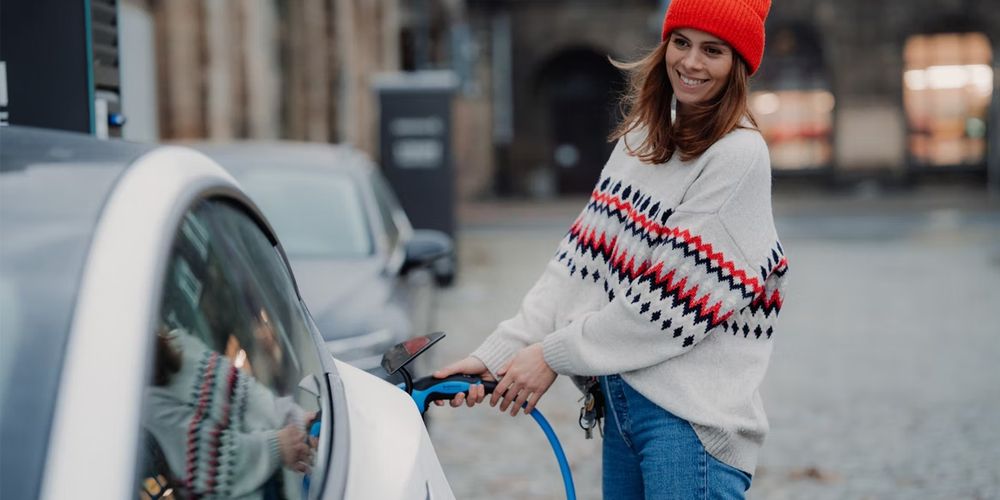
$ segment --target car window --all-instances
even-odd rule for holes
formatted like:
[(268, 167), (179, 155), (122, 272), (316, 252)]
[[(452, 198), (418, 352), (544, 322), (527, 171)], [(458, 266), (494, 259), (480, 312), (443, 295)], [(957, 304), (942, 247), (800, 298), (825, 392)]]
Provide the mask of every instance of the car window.
[(399, 240), (400, 230), (394, 215), (398, 208), (398, 204), (393, 193), (387, 184), (377, 172), (373, 172), (370, 177), (379, 213), (390, 248), (395, 247)]
[(373, 251), (372, 239), (358, 188), (349, 176), (335, 172), (327, 171), (300, 171), (280, 169), (256, 169), (238, 173), (239, 180), (246, 191), (259, 206), (273, 226), (286, 251), (290, 256), (310, 258), (346, 258), (370, 255)]
[(182, 497), (202, 496), (304, 499), (304, 475), (294, 470), (312, 454), (303, 430), (321, 407), (317, 392), (322, 371), (318, 350), (309, 329), (306, 316), (282, 257), (252, 218), (228, 201), (203, 201), (185, 215), (173, 243), (164, 282), (159, 324), (153, 334), (156, 344), (154, 365), (145, 403), (143, 448), (140, 454), (140, 498), (158, 498), (169, 488)]

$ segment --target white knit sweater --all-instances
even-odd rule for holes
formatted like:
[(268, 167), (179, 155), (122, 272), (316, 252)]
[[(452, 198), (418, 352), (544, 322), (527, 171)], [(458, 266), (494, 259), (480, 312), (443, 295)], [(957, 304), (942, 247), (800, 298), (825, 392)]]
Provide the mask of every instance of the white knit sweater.
[[(685, 163), (676, 156), (663, 165), (649, 165), (628, 154), (621, 139), (603, 170), (589, 202), (560, 243), (556, 253), (514, 317), (503, 322), (472, 355), (482, 360), (494, 375), (521, 347), (542, 341), (546, 361), (556, 373), (581, 376), (620, 374), (630, 386), (658, 405), (691, 423), (709, 454), (735, 467), (752, 474), (768, 425), (758, 390), (766, 371), (772, 348), (774, 324), (782, 303), (787, 263), (774, 226), (771, 205), (771, 173), (767, 148), (759, 132), (737, 128), (698, 157)], [(634, 148), (642, 139), (637, 133), (626, 138)]]

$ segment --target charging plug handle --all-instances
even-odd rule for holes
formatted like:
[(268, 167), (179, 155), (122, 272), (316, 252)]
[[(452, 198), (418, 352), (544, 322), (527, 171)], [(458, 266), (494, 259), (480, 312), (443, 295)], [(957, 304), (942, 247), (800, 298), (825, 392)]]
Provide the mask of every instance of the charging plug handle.
[(440, 379), (430, 376), (424, 377), (414, 382), (411, 395), (421, 412), (426, 411), (431, 402), (442, 400), (450, 400), (460, 393), (467, 393), (472, 386), (480, 384), (484, 386), (487, 394), (491, 394), (497, 386), (497, 382), (489, 381), (483, 381), (480, 377), (459, 374)]

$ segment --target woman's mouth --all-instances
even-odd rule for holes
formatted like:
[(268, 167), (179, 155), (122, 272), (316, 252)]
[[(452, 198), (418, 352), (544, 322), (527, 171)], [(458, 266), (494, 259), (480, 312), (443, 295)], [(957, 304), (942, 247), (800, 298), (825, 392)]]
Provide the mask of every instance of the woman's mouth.
[(679, 79), (684, 86), (692, 88), (698, 86), (707, 82), (709, 80), (701, 79), (689, 78), (678, 72)]

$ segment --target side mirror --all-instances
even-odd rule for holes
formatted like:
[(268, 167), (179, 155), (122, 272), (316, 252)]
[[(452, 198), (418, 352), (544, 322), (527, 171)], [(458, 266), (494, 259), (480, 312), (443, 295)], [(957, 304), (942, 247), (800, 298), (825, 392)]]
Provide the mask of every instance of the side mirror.
[(401, 272), (405, 273), (415, 268), (429, 266), (438, 260), (447, 258), (454, 259), (454, 245), (452, 239), (445, 233), (434, 230), (419, 229), (415, 230), (411, 238), (405, 244), (405, 259)]

